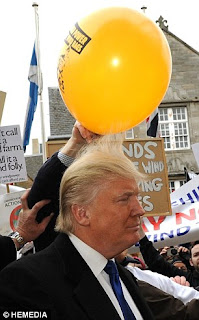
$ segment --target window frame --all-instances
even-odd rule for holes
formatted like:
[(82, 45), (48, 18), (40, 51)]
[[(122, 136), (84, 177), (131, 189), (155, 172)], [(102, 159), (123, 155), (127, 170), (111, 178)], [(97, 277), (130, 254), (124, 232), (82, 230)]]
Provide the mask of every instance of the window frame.
[[(178, 189), (179, 188), (184, 184), (187, 182), (184, 180), (169, 180), (169, 192), (171, 193)], [(173, 187), (172, 185), (173, 183)]]
[[(171, 151), (186, 150), (190, 149), (190, 136), (189, 132), (188, 113), (187, 107), (186, 105), (174, 106), (176, 105), (170, 106), (163, 106), (159, 107), (159, 131), (160, 135), (164, 140), (164, 145), (165, 151)], [(184, 109), (184, 112), (179, 112), (181, 113), (176, 112), (176, 115), (180, 115), (181, 119), (174, 119), (175, 114), (174, 111), (175, 108), (177, 110)], [(178, 147), (175, 145), (182, 143), (186, 144), (187, 143), (187, 147), (183, 146), (184, 147)], [(167, 110), (167, 113), (162, 114), (160, 113), (162, 109)], [(181, 129), (182, 133), (183, 134), (176, 135), (176, 130), (180, 131)], [(166, 120), (160, 118), (164, 116), (165, 115)], [(164, 125), (165, 129), (161, 129)], [(177, 137), (179, 137), (179, 141), (177, 141)], [(180, 137), (182, 137), (182, 141), (180, 141)], [(178, 124), (183, 124), (179, 127)], [(185, 119), (183, 119), (183, 114), (185, 117)], [(186, 142), (185, 136), (188, 140)], [(163, 132), (166, 134), (162, 135), (162, 133)]]

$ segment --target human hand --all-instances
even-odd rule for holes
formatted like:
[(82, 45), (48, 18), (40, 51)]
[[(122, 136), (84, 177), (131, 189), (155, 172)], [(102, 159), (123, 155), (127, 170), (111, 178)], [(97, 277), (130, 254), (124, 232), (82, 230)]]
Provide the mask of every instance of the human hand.
[(160, 250), (160, 255), (167, 255), (167, 252), (170, 247), (164, 246), (166, 247), (162, 248), (161, 252)]
[(72, 134), (71, 138), (70, 138), (66, 144), (62, 149), (61, 152), (71, 157), (75, 157), (78, 152), (85, 144), (90, 143), (95, 139), (99, 137), (99, 135), (94, 133), (90, 131), (84, 127), (77, 121), (76, 121), (73, 127)]
[(190, 283), (188, 282), (184, 276), (177, 276), (173, 277), (170, 277), (171, 280), (181, 285), (190, 287)]
[(188, 253), (189, 251), (189, 249), (185, 247), (181, 246), (179, 247), (178, 247), (177, 251), (179, 252), (177, 253), (183, 252), (184, 253)]
[[(44, 206), (50, 202), (50, 200), (42, 200), (36, 203), (32, 208), (33, 209), (29, 209), (27, 200), (30, 189), (29, 189), (24, 192), (24, 193), (21, 198), (22, 209), (19, 215), (17, 227), (15, 229), (24, 239), (24, 243), (34, 240), (42, 234), (46, 228), (51, 219), (53, 215), (53, 213), (50, 214), (52, 215), (45, 217), (39, 224), (36, 220), (36, 217), (39, 210)], [(13, 239), (18, 249), (19, 245), (14, 239)]]
[(90, 131), (84, 127), (77, 121), (76, 121), (74, 125), (72, 133), (72, 137), (78, 141), (76, 142), (79, 142), (83, 144), (88, 143), (90, 143), (95, 139), (99, 137), (99, 135), (95, 133)]

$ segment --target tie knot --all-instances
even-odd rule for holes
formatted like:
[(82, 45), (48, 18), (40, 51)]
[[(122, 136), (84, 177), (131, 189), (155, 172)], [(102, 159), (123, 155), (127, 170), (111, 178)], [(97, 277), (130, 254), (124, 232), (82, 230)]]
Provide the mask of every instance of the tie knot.
[(108, 261), (104, 269), (106, 273), (110, 275), (113, 274), (118, 274), (118, 270), (116, 265), (112, 260), (108, 260)]

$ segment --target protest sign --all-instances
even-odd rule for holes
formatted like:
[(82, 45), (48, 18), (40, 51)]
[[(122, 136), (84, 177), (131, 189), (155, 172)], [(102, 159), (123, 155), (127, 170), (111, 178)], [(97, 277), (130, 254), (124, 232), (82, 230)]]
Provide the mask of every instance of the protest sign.
[[(25, 190), (25, 189), (18, 188), (20, 190), (15, 192), (5, 194), (0, 196), (0, 234), (2, 235), (6, 235), (13, 231), (17, 224), (18, 216), (20, 212), (21, 208), (21, 203), (20, 199)], [(17, 190), (17, 187), (15, 187), (16, 189)]]
[(14, 126), (1, 126), (0, 129), (0, 183), (5, 184), (17, 182), (26, 181), (27, 177), (26, 167), (21, 137), (19, 124)]
[(191, 145), (194, 155), (195, 159), (197, 163), (199, 169), (199, 143), (194, 143), (196, 144), (192, 144), (192, 147)]
[(140, 199), (147, 216), (164, 215), (171, 215), (171, 209), (169, 192), (167, 167), (165, 155), (163, 139), (161, 138), (156, 138), (154, 139), (138, 139), (128, 140), (124, 141), (123, 145), (123, 149), (124, 153), (134, 164), (140, 172), (147, 174), (147, 178), (146, 181), (141, 182), (139, 186), (140, 188)]
[[(153, 242), (153, 243), (156, 248), (160, 248), (166, 246), (177, 245), (198, 240), (199, 240), (199, 176), (198, 176), (188, 182), (175, 191), (170, 195), (171, 200), (172, 212), (171, 216), (144, 217), (142, 227), (149, 240)], [(130, 252), (134, 252), (139, 251), (139, 246), (138, 244), (130, 249)]]

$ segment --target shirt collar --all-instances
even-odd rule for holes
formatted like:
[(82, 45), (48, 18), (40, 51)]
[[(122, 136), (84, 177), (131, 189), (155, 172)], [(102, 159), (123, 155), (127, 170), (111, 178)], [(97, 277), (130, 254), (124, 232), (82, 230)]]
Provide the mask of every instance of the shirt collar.
[(107, 263), (107, 259), (102, 255), (94, 249), (89, 246), (88, 245), (73, 234), (69, 234), (69, 237), (71, 241), (75, 247), (82, 257), (86, 262), (92, 271), (96, 278), (97, 277), (100, 276), (99, 275), (103, 270)]

